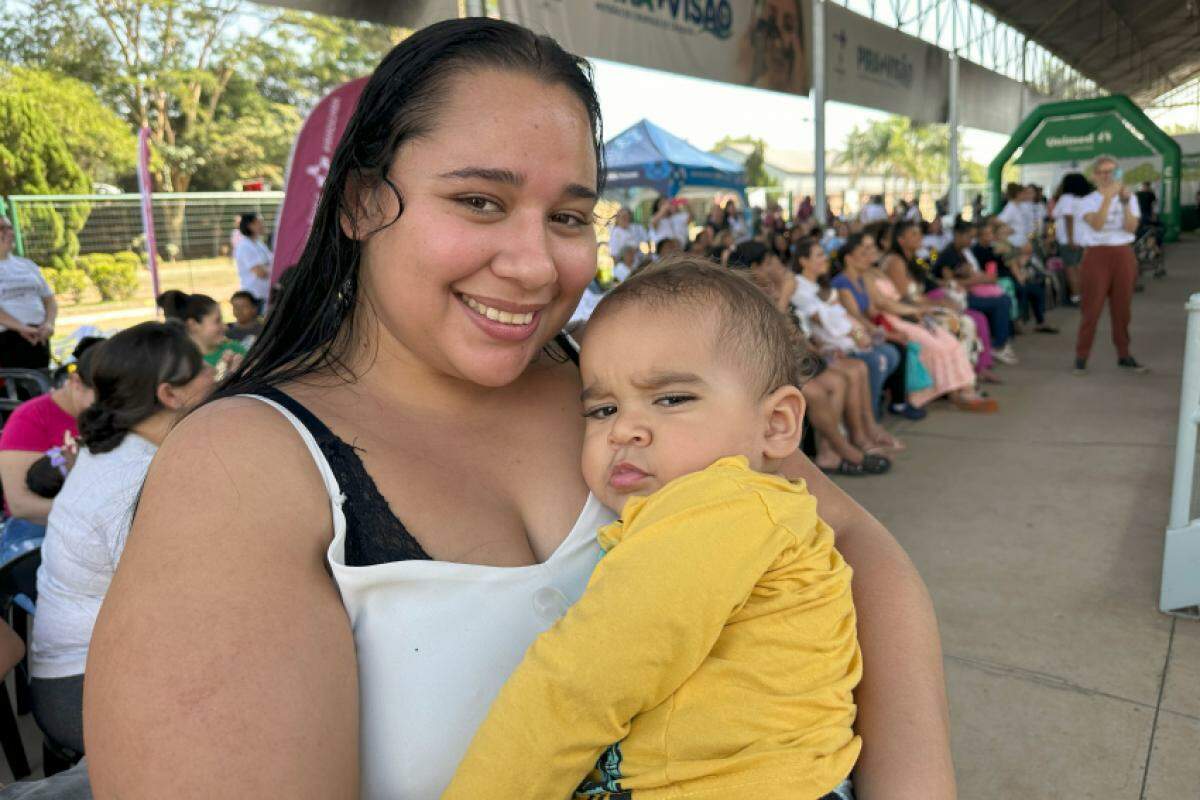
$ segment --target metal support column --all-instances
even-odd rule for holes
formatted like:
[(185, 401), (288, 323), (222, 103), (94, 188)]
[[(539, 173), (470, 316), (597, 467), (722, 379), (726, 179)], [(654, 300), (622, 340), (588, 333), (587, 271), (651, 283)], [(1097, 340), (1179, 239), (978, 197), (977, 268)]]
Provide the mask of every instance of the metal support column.
[(825, 125), (825, 5), (824, 0), (812, 0), (812, 45), (813, 81), (811, 94), (813, 109), (814, 137), (814, 214), (823, 226), (827, 218)]
[(949, 88), (948, 139), (949, 143), (948, 210), (949, 214), (957, 216), (961, 209), (959, 193), (960, 174), (959, 151), (959, 66), (957, 24), (957, 3), (951, 7), (952, 47), (949, 57)]

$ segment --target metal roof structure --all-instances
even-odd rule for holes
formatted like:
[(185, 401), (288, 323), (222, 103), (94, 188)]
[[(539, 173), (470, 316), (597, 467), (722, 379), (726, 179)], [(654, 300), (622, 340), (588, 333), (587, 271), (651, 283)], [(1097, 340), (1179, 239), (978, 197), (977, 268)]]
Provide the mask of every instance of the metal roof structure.
[(1200, 0), (993, 0), (973, 0), (976, 4), (988, 10), (999, 20), (1008, 24), (1055, 55), (1109, 93), (1121, 93), (1144, 105), (1200, 74)]

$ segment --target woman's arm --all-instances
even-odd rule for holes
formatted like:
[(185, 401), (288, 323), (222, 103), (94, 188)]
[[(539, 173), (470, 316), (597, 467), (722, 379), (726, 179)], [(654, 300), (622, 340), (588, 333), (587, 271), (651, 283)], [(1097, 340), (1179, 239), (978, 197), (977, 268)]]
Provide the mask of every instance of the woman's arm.
[(855, 790), (860, 800), (951, 800), (957, 795), (950, 747), (948, 710), (939, 634), (930, 596), (916, 569), (900, 545), (882, 525), (825, 476), (809, 459), (799, 452), (785, 463), (782, 470), (790, 479), (804, 479), (818, 502), (819, 515), (837, 532), (837, 548), (854, 570), (853, 593), (857, 612), (859, 643), (863, 654), (864, 676), (854, 695), (859, 709), (856, 728), (865, 743), (854, 774)]
[(15, 450), (0, 451), (0, 482), (12, 516), (28, 520), (38, 524), (45, 525), (52, 506), (52, 499), (41, 497), (28, 488), (26, 477), (30, 467), (45, 454), (39, 452)]
[[(907, 287), (910, 282), (907, 266), (899, 256), (893, 253), (889, 253), (885, 258), (883, 271), (896, 287), (899, 291), (902, 287)], [(906, 291), (902, 291), (900, 295), (907, 298), (910, 294)]]
[(95, 628), (87, 665), (84, 703), (85, 735), (93, 793), (97, 800), (187, 799), (221, 797), (358, 798), (358, 674), (349, 622), (323, 558), (332, 525), (328, 495), (306, 448), (284, 417), (260, 402), (244, 398), (219, 401), (190, 416), (170, 435), (152, 465), (128, 541)]
[(865, 326), (869, 330), (874, 327), (870, 321), (864, 314), (860, 308), (856, 299), (851, 291), (847, 289), (838, 289), (838, 297), (843, 306), (851, 316)]

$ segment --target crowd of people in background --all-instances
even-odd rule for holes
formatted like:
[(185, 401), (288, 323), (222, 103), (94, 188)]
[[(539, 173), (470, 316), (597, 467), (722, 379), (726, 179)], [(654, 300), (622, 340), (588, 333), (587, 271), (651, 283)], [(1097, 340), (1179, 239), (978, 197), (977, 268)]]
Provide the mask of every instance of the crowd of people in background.
[(674, 251), (706, 256), (725, 267), (743, 270), (790, 316), (814, 358), (815, 374), (803, 388), (814, 437), (805, 443), (818, 466), (833, 474), (862, 475), (886, 473), (904, 444), (881, 427), (885, 413), (920, 421), (936, 399), (969, 413), (994, 413), (1000, 409), (985, 387), (1003, 382), (999, 369), (1020, 363), (1014, 336), (1060, 333), (1047, 317), (1048, 306), (1083, 307), (1075, 372), (1084, 374), (1096, 323), (1106, 300), (1111, 304), (1119, 366), (1139, 374), (1147, 370), (1129, 354), (1129, 306), (1137, 273), (1130, 245), (1137, 235), (1161, 236), (1148, 183), (1134, 196), (1112, 179), (1113, 160), (1100, 158), (1095, 167), (1096, 186), (1081, 173), (1068, 173), (1050, 198), (1036, 185), (1009, 184), (1000, 213), (986, 217), (979, 197), (968, 215), (923, 217), (916, 199), (900, 201), (889, 211), (882, 196), (871, 196), (856, 216), (816, 220), (810, 197), (803, 199), (789, 220), (777, 204), (747, 210), (734, 199), (720, 199), (699, 216), (683, 198), (657, 197), (650, 206), (643, 226), (626, 206), (617, 212), (608, 240), (614, 268), (592, 284), (571, 323), (581, 328), (606, 289)]

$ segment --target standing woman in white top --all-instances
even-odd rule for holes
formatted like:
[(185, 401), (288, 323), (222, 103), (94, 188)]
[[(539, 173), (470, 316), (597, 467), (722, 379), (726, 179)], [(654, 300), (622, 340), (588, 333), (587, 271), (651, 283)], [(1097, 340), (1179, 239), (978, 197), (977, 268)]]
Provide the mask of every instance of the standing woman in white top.
[(1094, 188), (1082, 173), (1075, 172), (1064, 175), (1057, 192), (1053, 206), (1053, 216), (1059, 255), (1062, 260), (1066, 273), (1070, 294), (1068, 305), (1077, 305), (1080, 301), (1080, 266), (1084, 250), (1083, 243), (1085, 232), (1080, 227), (1085, 224), (1077, 213), (1080, 200), (1092, 192)]
[(79, 417), (81, 451), (50, 511), (37, 578), (38, 597), (29, 650), (30, 658), (32, 710), (40, 728), (51, 740), (78, 753), (84, 753), (82, 713), (84, 673), (93, 626), (124, 547), (134, 505), (150, 462), (172, 425), (212, 389), (212, 373), (183, 329), (171, 324), (147, 322), (128, 329), (95, 346), (89, 366), (96, 399)]
[(262, 240), (264, 232), (264, 222), (257, 213), (248, 213), (240, 215), (239, 230), (242, 235), (237, 244), (234, 253), (240, 284), (240, 289), (253, 295), (259, 305), (259, 312), (262, 313), (265, 302), (269, 298), (272, 261), (272, 252)]
[[(167, 439), (149, 473), (125, 553), (93, 636), (85, 702), (89, 772), (97, 800), (119, 797), (435, 798), (443, 791), (494, 695), (532, 642), (583, 590), (599, 555), (594, 526), (615, 517), (589, 496), (578, 466), (582, 444), (579, 374), (559, 334), (597, 269), (593, 212), (604, 176), (599, 105), (583, 60), (565, 53), (555, 41), (508, 22), (469, 17), (419, 29), (387, 55), (368, 81), (335, 153), (304, 254), (271, 322), (214, 400), (186, 418)], [(855, 776), (863, 791), (949, 799), (954, 793), (940, 647), (928, 593), (896, 540), (798, 453), (784, 470), (807, 481), (854, 572), (860, 640), (868, 670), (857, 696), (865, 748)]]
[(1075, 374), (1085, 373), (1099, 318), (1107, 300), (1109, 304), (1113, 342), (1117, 351), (1119, 367), (1138, 373), (1149, 371), (1131, 356), (1129, 328), (1132, 302), (1138, 267), (1132, 246), (1141, 216), (1137, 199), (1116, 176), (1117, 162), (1112, 157), (1102, 156), (1096, 160), (1093, 171), (1097, 189), (1079, 201), (1074, 214), (1083, 221), (1085, 251), (1081, 265), (1082, 315), (1076, 346)]

